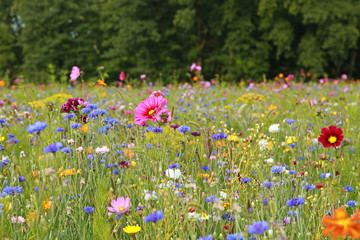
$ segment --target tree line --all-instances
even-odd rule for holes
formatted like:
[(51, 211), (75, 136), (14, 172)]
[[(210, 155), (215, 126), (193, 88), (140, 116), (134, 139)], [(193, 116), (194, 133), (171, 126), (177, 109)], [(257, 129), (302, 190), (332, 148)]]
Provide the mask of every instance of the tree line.
[(294, 73), (300, 69), (319, 76), (340, 76), (343, 72), (353, 77), (359, 77), (360, 61), (359, 51), (360, 47), (360, 1), (356, 0), (80, 0), (0, 0), (0, 77), (12, 79), (21, 75), (30, 81), (47, 82), (50, 72), (55, 72), (58, 77), (68, 75), (73, 65), (78, 65), (87, 77), (94, 77), (97, 66), (104, 66), (111, 79), (117, 79), (121, 70), (136, 77), (143, 73), (158, 77), (160, 73), (164, 79), (175, 74), (182, 76), (188, 72), (190, 64), (194, 62), (201, 66), (206, 79), (218, 74), (226, 80), (261, 79), (264, 75), (272, 77), (279, 73)]

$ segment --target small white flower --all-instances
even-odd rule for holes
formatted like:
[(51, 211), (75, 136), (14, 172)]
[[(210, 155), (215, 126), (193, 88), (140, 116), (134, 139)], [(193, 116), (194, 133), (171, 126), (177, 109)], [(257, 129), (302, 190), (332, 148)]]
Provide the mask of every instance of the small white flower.
[(271, 158), (264, 160), (266, 163), (270, 164), (274, 162), (275, 161)]
[(226, 195), (228, 194), (222, 191), (219, 192), (221, 198), (225, 200), (226, 200), (228, 195)]
[(279, 125), (281, 124), (272, 124), (269, 128), (269, 132), (271, 133), (275, 133), (279, 131), (280, 130)]
[(151, 200), (157, 200), (156, 192), (154, 191), (152, 191), (144, 190), (145, 195), (144, 198), (146, 201)]
[(267, 140), (265, 139), (261, 139), (258, 144), (261, 151), (264, 151), (269, 144)]
[(76, 149), (77, 152), (81, 152), (85, 149), (82, 147), (80, 147)]
[(20, 154), (20, 158), (26, 157), (25, 153), (23, 152), (25, 151), (21, 151)]
[(166, 172), (166, 176), (170, 178), (175, 179), (175, 180), (180, 178), (181, 175), (181, 171), (178, 169), (167, 169)]
[(68, 144), (70, 145), (76, 142), (71, 138), (72, 139), (67, 140)]

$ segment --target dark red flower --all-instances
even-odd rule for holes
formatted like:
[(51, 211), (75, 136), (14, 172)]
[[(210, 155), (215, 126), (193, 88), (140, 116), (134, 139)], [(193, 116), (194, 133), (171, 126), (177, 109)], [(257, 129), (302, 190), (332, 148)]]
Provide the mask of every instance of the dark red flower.
[(322, 145), (326, 148), (332, 147), (336, 147), (340, 146), (344, 138), (342, 129), (335, 126), (331, 126), (328, 128), (322, 128), (321, 133), (322, 133), (319, 138), (318, 141), (322, 143)]

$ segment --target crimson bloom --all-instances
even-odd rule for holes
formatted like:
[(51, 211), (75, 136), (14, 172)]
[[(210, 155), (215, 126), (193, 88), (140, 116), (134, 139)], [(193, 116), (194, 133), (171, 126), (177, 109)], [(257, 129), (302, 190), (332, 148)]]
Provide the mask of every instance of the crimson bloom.
[(322, 143), (322, 145), (326, 148), (332, 147), (336, 147), (340, 146), (344, 138), (342, 129), (332, 125), (333, 126), (331, 126), (327, 128), (322, 128), (321, 133), (322, 133), (319, 138), (318, 141)]
[(146, 121), (150, 120), (154, 122), (156, 121), (157, 114), (162, 110), (164, 109), (164, 106), (166, 106), (168, 102), (165, 98), (155, 97), (150, 97), (143, 101), (135, 108), (134, 113), (134, 123), (138, 125), (143, 126), (146, 122)]

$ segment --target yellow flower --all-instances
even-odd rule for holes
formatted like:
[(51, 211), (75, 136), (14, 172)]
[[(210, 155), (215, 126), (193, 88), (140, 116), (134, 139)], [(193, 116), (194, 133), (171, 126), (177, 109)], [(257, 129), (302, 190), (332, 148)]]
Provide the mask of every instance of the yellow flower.
[(2, 135), (0, 138), (0, 141), (4, 141), (5, 139), (4, 135), (3, 137)]
[(141, 227), (137, 226), (128, 226), (124, 228), (123, 227), (123, 231), (131, 236), (134, 236), (137, 232), (141, 231)]

